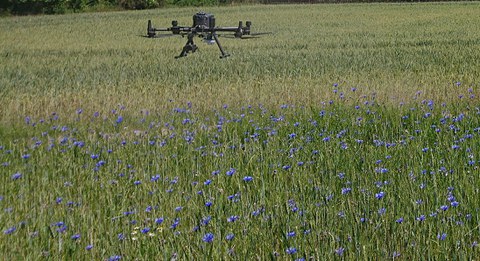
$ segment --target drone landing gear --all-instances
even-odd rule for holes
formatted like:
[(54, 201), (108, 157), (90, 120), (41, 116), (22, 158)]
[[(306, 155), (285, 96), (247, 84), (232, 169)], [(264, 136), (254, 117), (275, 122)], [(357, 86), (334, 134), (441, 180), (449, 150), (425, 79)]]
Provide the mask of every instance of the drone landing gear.
[(194, 35), (195, 36), (193, 33), (189, 33), (187, 37), (188, 37), (187, 43), (186, 44), (183, 48), (181, 54), (175, 57), (176, 59), (187, 56), (188, 53), (191, 52), (193, 53), (199, 48), (194, 44), (193, 39)]
[(231, 56), (225, 52), (220, 43), (218, 37), (214, 32), (213, 34), (212, 34), (216, 43), (220, 50), (221, 54), (220, 58), (225, 58), (229, 56)]
[[(187, 37), (188, 38), (187, 42), (183, 48), (181, 53), (177, 56), (175, 57), (176, 59), (181, 58), (187, 56), (187, 54), (191, 52), (194, 53), (198, 48), (194, 43), (193, 39), (196, 34), (194, 31), (193, 33), (189, 33)], [(219, 41), (218, 36), (214, 33), (212, 33), (213, 39), (214, 37), (215, 42), (219, 48), (221, 54), (220, 58), (225, 58), (231, 55), (225, 52)]]

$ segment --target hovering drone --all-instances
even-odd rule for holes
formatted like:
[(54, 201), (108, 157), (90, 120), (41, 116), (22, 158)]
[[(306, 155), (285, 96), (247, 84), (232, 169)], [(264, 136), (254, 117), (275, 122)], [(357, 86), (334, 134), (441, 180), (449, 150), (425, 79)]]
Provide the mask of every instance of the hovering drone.
[[(225, 52), (219, 41), (217, 32), (232, 32), (224, 37), (242, 38), (240, 39), (252, 38), (264, 34), (270, 34), (268, 33), (251, 33), (250, 29), (252, 24), (250, 21), (246, 21), (245, 27), (240, 20), (237, 27), (215, 27), (215, 19), (214, 15), (203, 12), (198, 12), (193, 17), (193, 26), (179, 26), (176, 20), (172, 21), (172, 27), (166, 28), (153, 28), (151, 20), (148, 20), (147, 29), (147, 38), (158, 38), (177, 35), (181, 35), (183, 37), (186, 35), (188, 39), (180, 54), (174, 58), (179, 58), (187, 56), (188, 53), (193, 53), (198, 49), (193, 40), (196, 35), (209, 44), (217, 44), (221, 53), (220, 58), (224, 58), (229, 56), (229, 54)], [(171, 32), (174, 34), (157, 34), (157, 32)]]

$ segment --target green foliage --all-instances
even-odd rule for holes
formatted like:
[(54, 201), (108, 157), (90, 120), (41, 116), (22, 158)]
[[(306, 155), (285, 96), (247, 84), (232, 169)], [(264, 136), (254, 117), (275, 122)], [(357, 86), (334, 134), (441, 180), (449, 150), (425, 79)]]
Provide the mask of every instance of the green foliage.
[(119, 0), (119, 5), (124, 8), (127, 9), (145, 9), (156, 8), (164, 5), (164, 0)]
[(298, 5), (210, 7), (220, 26), (234, 24), (239, 20), (251, 20), (253, 32), (271, 31), (275, 34), (246, 41), (220, 38), (230, 57), (218, 60), (218, 49), (195, 40), (201, 51), (182, 59), (175, 59), (186, 38), (144, 39), (147, 18), (156, 26), (169, 25), (172, 19), (190, 25), (193, 8), (4, 18), (0, 20), (0, 205), (0, 254), (5, 260), (114, 260), (117, 254), (124, 260), (271, 260), (307, 259), (318, 260), (384, 260), (401, 258), (405, 260), (475, 260), (479, 255), (479, 185), (480, 123), (478, 98), (480, 94), (479, 3), (438, 4)]
[(167, 2), (167, 4), (177, 6), (209, 6), (218, 4), (220, 2), (217, 0), (166, 0)]

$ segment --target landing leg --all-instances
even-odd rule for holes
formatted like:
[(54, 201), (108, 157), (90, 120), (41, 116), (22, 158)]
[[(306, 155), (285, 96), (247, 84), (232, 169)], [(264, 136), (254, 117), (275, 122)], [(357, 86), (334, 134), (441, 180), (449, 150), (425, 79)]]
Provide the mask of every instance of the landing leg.
[(212, 33), (213, 36), (215, 41), (216, 42), (218, 47), (219, 47), (221, 54), (220, 58), (225, 58), (229, 56), (231, 56), (225, 52), (220, 43), (217, 35), (215, 34), (217, 33)]
[(193, 41), (194, 35), (195, 37), (194, 33), (189, 33), (187, 37), (188, 39), (186, 44), (183, 48), (181, 54), (175, 57), (176, 59), (187, 56), (188, 53), (190, 52), (194, 53), (198, 48), (194, 43)]

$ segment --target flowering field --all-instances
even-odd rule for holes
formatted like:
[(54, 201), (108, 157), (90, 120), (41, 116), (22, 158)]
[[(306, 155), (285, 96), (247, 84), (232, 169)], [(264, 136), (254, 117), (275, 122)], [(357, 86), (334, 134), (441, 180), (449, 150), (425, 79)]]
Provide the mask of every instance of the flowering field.
[[(480, 22), (478, 16), (456, 16), (480, 6), (473, 4), (269, 6), (214, 8), (214, 12), (240, 19), (248, 12), (257, 13), (259, 28), (275, 27), (279, 32), (276, 38), (257, 41), (227, 42), (233, 55), (227, 60), (218, 60), (216, 48), (203, 47), (202, 51), (179, 60), (172, 59), (182, 42), (152, 42), (136, 36), (144, 31), (128, 25), (127, 20), (140, 27), (154, 13), (167, 19), (192, 13), (191, 9), (178, 9), (106, 14), (91, 14), (45, 17), (2, 18), (1, 29), (0, 81), (3, 85), (0, 112), (0, 259), (25, 260), (168, 260), (331, 259), (476, 260), (480, 255), (480, 183), (479, 168), (480, 138), (479, 67), (478, 32), (465, 26)], [(297, 24), (304, 26), (316, 14), (330, 14), (338, 20), (318, 19), (317, 23), (330, 24), (310, 38), (294, 38), (292, 43), (276, 42), (303, 32), (287, 27), (288, 35), (276, 27), (285, 22), (265, 14), (272, 11), (297, 15)], [(400, 37), (383, 30), (380, 21), (362, 18), (365, 14), (416, 24), (423, 30), (401, 27)], [(106, 26), (122, 16), (127, 33)], [(68, 28), (71, 37), (78, 29), (78, 38), (72, 40), (62, 32)], [(121, 34), (126, 40), (104, 40)], [(91, 20), (98, 22), (98, 30), (86, 30), (93, 25)], [(44, 42), (24, 37), (28, 34), (40, 37)], [(443, 27), (436, 23), (450, 20), (455, 22)], [(419, 16), (419, 9), (435, 19)], [(453, 32), (454, 26), (464, 29), (462, 34)], [(51, 40), (54, 31), (59, 38)]]

